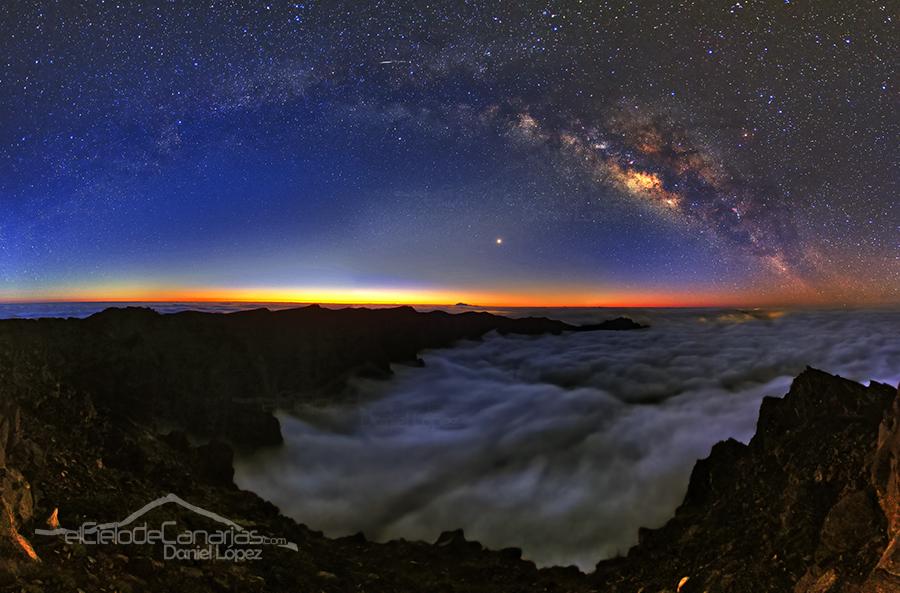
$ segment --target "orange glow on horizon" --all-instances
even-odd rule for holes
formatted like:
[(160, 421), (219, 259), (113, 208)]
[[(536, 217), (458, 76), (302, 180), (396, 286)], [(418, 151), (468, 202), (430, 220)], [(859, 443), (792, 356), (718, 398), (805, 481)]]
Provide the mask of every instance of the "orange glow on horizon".
[(39, 302), (225, 302), (357, 305), (394, 305), (451, 306), (461, 302), (476, 307), (607, 307), (630, 308), (679, 307), (745, 307), (824, 304), (787, 293), (766, 295), (756, 294), (738, 295), (696, 290), (604, 290), (589, 286), (541, 287), (492, 291), (454, 290), (395, 290), (384, 288), (326, 288), (304, 289), (253, 287), (232, 288), (166, 287), (112, 285), (101, 287), (60, 288), (21, 294), (0, 293), (0, 302), (8, 303)]

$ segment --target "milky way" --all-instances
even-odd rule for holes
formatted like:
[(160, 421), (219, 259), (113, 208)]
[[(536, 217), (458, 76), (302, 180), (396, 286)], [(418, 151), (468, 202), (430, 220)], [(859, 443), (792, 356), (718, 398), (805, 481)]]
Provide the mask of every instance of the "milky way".
[(409, 2), (191, 3), (163, 8), (144, 4), (20, 5), (2, 6), (4, 71), (0, 83), (0, 245), (2, 297), (8, 300), (139, 287), (152, 297), (154, 289), (367, 288), (533, 296), (582, 303), (673, 292), (684, 301), (880, 302), (894, 299), (900, 284), (900, 223), (895, 212), (900, 132), (897, 75), (900, 12), (889, 6), (833, 2), (823, 6), (781, 1), (749, 3), (571, 2), (498, 5), (459, 1), (416, 6)]

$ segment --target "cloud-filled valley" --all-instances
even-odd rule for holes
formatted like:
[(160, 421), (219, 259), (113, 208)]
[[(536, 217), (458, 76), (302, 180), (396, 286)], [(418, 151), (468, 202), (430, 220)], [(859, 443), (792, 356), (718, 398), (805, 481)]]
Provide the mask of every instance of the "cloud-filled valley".
[(378, 541), (401, 537), (434, 541), (441, 531), (459, 528), (491, 548), (517, 546), (540, 565), (575, 564), (588, 571), (601, 558), (625, 552), (636, 543), (638, 526), (661, 526), (681, 502), (693, 464), (717, 441), (731, 437), (747, 442), (753, 435), (761, 398), (786, 394), (792, 379), (808, 365), (865, 383), (875, 380), (896, 385), (900, 378), (899, 314), (887, 311), (796, 312), (656, 311), (634, 312), (653, 324), (650, 329), (628, 332), (594, 332), (534, 338), (491, 336), (425, 355), (425, 368), (400, 367), (390, 380), (354, 380), (356, 402), (343, 406), (324, 398), (307, 401), (281, 417), (286, 447), (236, 462), (236, 482), (277, 504), (283, 512), (333, 537), (361, 532)]

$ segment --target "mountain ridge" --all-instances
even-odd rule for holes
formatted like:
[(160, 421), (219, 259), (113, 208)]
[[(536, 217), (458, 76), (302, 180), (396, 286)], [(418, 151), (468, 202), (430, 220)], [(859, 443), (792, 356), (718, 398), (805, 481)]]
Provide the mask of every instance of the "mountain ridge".
[[(220, 439), (241, 422), (256, 423), (264, 411), (239, 403), (206, 444), (200, 444), (190, 422), (199, 416), (216, 422), (215, 405), (235, 395), (235, 389), (204, 400), (237, 376), (246, 384), (303, 376), (313, 365), (293, 369), (286, 361), (263, 356), (291, 343), (291, 316), (307, 315), (306, 330), (318, 339), (346, 346), (341, 363), (307, 378), (309, 386), (327, 385), (339, 370), (362, 359), (378, 370), (410, 355), (409, 343), (439, 344), (456, 334), (475, 339), (491, 316), (463, 319), (399, 309), (374, 324), (370, 313), (315, 310), (284, 315), (262, 310), (236, 314), (233, 332), (215, 318), (186, 312), (165, 317), (148, 310), (112, 310), (84, 320), (0, 321), (0, 487), (0, 591), (97, 589), (143, 591), (295, 590), (297, 585), (316, 591), (615, 591), (642, 592), (789, 591), (796, 593), (869, 593), (900, 590), (900, 401), (895, 387), (874, 383), (866, 386), (807, 367), (794, 381), (785, 397), (766, 397), (761, 404), (756, 433), (747, 445), (730, 439), (714, 445), (709, 456), (696, 462), (683, 503), (668, 522), (658, 529), (640, 529), (639, 543), (624, 556), (600, 561), (590, 575), (571, 567), (538, 568), (515, 548), (489, 551), (459, 530), (442, 533), (433, 544), (398, 540), (382, 544), (369, 542), (363, 534), (332, 540), (281, 514), (275, 506), (233, 485), (234, 448)], [(155, 546), (86, 546), (39, 534), (45, 531), (118, 520), (169, 494), (270, 537), (297, 543), (297, 551), (266, 547), (259, 562), (167, 561)], [(203, 518), (173, 504), (147, 512), (146, 518), (204, 528)], [(518, 329), (559, 328), (558, 322), (530, 321)], [(158, 396), (189, 411), (178, 416), (161, 407)], [(295, 360), (312, 352), (299, 348), (290, 351)], [(198, 369), (190, 365), (198, 360), (213, 360)]]

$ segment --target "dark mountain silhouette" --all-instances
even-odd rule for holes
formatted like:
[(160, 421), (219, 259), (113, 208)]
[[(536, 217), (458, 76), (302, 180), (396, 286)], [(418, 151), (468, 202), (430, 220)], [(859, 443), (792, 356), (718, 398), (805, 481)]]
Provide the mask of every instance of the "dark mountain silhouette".
[[(583, 591), (869, 593), (900, 590), (900, 471), (900, 400), (895, 387), (874, 383), (867, 387), (810, 368), (795, 379), (787, 396), (763, 400), (756, 434), (747, 446), (732, 440), (716, 444), (707, 458), (697, 462), (683, 503), (664, 527), (639, 531), (639, 543), (624, 556), (600, 561), (590, 575), (569, 566), (538, 569), (515, 548), (493, 551), (466, 539), (462, 531), (445, 532), (432, 544), (400, 540), (382, 544), (370, 543), (363, 534), (331, 540), (280, 514), (275, 506), (233, 485), (233, 448), (222, 439), (250, 448), (279, 441), (278, 424), (267, 410), (231, 399), (307, 388), (332, 390), (340, 397), (342, 372), (390, 372), (391, 362), (414, 361), (417, 351), (494, 331), (533, 333), (578, 330), (549, 320), (506, 320), (485, 314), (419, 314), (409, 309), (329, 311), (314, 307), (279, 314), (263, 310), (227, 315), (188, 313), (162, 316), (145, 309), (109, 310), (84, 320), (13, 320), (0, 322), (0, 565), (0, 590), (281, 591), (304, 589), (319, 591)], [(199, 508), (270, 537), (297, 543), (297, 550), (266, 546), (259, 561), (167, 561), (154, 545), (76, 545), (37, 533), (142, 513), (149, 500), (164, 501), (171, 492), (186, 504), (159, 504), (153, 512), (189, 525), (206, 520)], [(197, 445), (200, 434), (214, 440)]]

